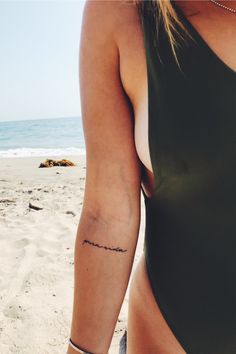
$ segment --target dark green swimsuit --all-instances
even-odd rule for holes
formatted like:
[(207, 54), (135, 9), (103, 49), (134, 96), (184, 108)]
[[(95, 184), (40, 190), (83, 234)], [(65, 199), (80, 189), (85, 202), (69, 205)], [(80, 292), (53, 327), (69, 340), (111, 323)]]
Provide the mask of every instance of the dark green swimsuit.
[(152, 197), (147, 197), (142, 188), (146, 210), (146, 222), (144, 250), (148, 275), (151, 287), (157, 303), (167, 323), (187, 354), (236, 354), (236, 71), (228, 67), (213, 51), (177, 6), (173, 5), (181, 19), (195, 40), (182, 41), (177, 53), (182, 70), (180, 71), (174, 57), (163, 23), (159, 20), (158, 37), (154, 31), (153, 9), (150, 1), (145, 1), (144, 14), (141, 18), (144, 32), (148, 77), (149, 147), (155, 183), (155, 188)]

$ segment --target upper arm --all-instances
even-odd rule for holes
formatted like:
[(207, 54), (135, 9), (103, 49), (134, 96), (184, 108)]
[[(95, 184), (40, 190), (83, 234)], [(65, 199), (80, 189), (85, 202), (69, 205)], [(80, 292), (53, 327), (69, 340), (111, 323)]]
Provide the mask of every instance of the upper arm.
[(79, 73), (82, 118), (86, 149), (86, 177), (83, 209), (109, 217), (114, 217), (120, 220), (129, 221), (139, 214), (140, 196), (140, 187), (141, 165), (135, 148), (134, 135), (134, 121), (132, 105), (125, 92), (121, 82), (119, 68), (119, 50), (115, 38), (115, 19), (117, 15), (115, 11), (116, 1), (87, 1), (84, 8), (80, 42)]

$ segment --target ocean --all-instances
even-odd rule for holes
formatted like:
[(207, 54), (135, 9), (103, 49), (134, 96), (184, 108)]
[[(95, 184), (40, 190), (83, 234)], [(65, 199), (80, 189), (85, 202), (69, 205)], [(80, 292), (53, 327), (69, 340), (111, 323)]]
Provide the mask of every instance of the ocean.
[(64, 156), (65, 159), (67, 155), (85, 155), (85, 144), (82, 125), (82, 121), (81, 117), (64, 118), (42, 119), (11, 121), (0, 122), (0, 158), (19, 157), (42, 156), (46, 156), (49, 158), (53, 156)]

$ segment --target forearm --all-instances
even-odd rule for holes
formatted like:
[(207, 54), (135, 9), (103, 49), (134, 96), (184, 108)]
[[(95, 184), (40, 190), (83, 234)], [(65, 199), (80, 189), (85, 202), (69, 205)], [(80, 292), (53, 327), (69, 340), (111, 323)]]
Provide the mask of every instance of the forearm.
[(117, 320), (127, 287), (133, 262), (137, 240), (139, 225), (139, 221), (130, 219), (125, 221), (110, 217), (104, 217), (98, 216), (88, 213), (83, 213), (81, 217), (77, 232), (75, 247), (74, 264), (74, 297), (73, 314), (71, 332), (71, 338), (79, 345), (96, 354), (103, 354), (107, 353), (111, 342)]

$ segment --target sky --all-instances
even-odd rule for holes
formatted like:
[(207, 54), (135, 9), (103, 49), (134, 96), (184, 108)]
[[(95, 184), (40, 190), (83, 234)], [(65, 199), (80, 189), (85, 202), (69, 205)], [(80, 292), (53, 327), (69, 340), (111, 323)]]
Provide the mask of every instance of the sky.
[(81, 109), (79, 91), (79, 51), (80, 35), (84, 0), (72, 1), (61, 1), (57, 0), (51, 1), (11, 1), (0, 1), (0, 121), (68, 117), (76, 117), (81, 116)]

